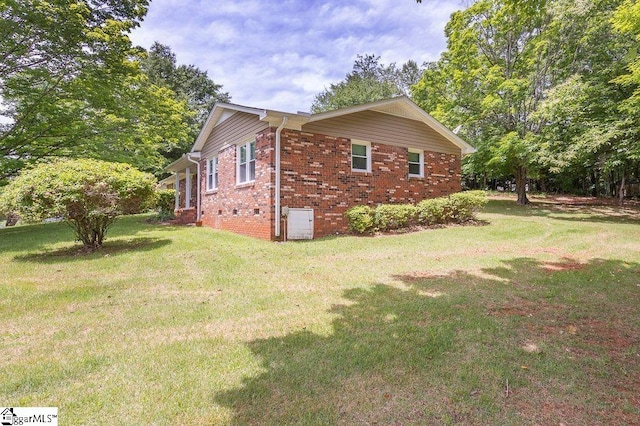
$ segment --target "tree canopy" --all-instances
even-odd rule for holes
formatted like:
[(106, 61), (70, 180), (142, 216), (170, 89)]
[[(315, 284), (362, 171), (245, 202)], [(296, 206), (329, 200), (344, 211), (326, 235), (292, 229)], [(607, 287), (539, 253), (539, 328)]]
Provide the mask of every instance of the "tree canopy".
[(419, 83), (412, 87), (413, 98), (426, 110), (449, 126), (461, 126), (461, 135), (477, 147), (479, 152), (466, 161), (465, 172), (474, 174), (515, 177), (519, 203), (527, 203), (526, 191), (527, 177), (532, 175), (542, 178), (546, 176), (592, 179), (595, 184), (615, 172), (621, 177), (619, 193), (623, 191), (625, 171), (638, 169), (638, 114), (632, 113), (638, 82), (633, 79), (634, 66), (630, 59), (633, 24), (620, 20), (621, 12), (627, 17), (633, 13), (618, 8), (635, 8), (635, 2), (610, 0), (579, 3), (567, 0), (540, 0), (529, 2), (513, 0), (478, 0), (466, 9), (453, 14), (446, 28), (447, 49), (436, 63), (429, 64)]
[(410, 60), (399, 68), (395, 64), (385, 65), (380, 62), (380, 57), (375, 55), (358, 55), (354, 63), (352, 71), (348, 73), (343, 81), (333, 84), (315, 97), (311, 109), (313, 113), (332, 110), (388, 98), (403, 94), (408, 94), (410, 86), (419, 79), (421, 71), (415, 61)]
[(228, 93), (222, 91), (222, 86), (216, 83), (203, 71), (193, 65), (177, 65), (176, 56), (167, 45), (155, 42), (148, 51), (145, 58), (142, 62), (142, 71), (155, 86), (171, 89), (174, 95), (174, 99), (178, 102), (185, 102), (188, 110), (185, 119), (189, 126), (188, 137), (175, 146), (173, 150), (164, 155), (173, 161), (190, 148), (216, 102), (230, 102), (231, 98)]
[(176, 100), (170, 89), (153, 84), (140, 70), (143, 51), (132, 47), (128, 33), (139, 24), (147, 10), (148, 0), (61, 0), (54, 2), (39, 0), (8, 0), (0, 4), (0, 124), (0, 183), (28, 164), (45, 157), (93, 157), (119, 161), (126, 160), (145, 170), (159, 171), (165, 162), (162, 152), (167, 151), (190, 137), (187, 102)]

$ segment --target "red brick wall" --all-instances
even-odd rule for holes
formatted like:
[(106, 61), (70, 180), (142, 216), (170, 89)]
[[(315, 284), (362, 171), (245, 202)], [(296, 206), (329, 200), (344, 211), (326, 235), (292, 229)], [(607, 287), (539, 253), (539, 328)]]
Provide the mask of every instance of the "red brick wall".
[(426, 198), (433, 198), (461, 190), (460, 157), (456, 155), (430, 152), (424, 152), (425, 167), (424, 178), (408, 178), (407, 148), (372, 143), (372, 173), (351, 172), (351, 143), (349, 139), (285, 130), (282, 134), (281, 166), (282, 170), (282, 206), (314, 209), (314, 236), (318, 237), (347, 231), (347, 223), (343, 213), (350, 207), (362, 204), (375, 205), (382, 203), (415, 203)]
[(182, 208), (175, 210), (175, 218), (172, 223), (183, 224), (188, 224), (195, 223), (197, 219), (197, 211), (195, 207), (193, 207), (188, 209)]
[(275, 129), (266, 129), (257, 135), (256, 142), (256, 177), (253, 183), (236, 185), (236, 145), (227, 147), (218, 153), (218, 176), (219, 180), (218, 189), (214, 191), (206, 191), (206, 158), (201, 161), (202, 179), (201, 183), (202, 193), (202, 220), (205, 225), (263, 239), (273, 239), (273, 216), (274, 208), (271, 201), (274, 194), (272, 182), (274, 178), (274, 161), (273, 157), (275, 141)]
[[(362, 204), (375, 205), (382, 203), (416, 203), (424, 199), (446, 195), (461, 190), (460, 156), (425, 151), (425, 178), (408, 178), (407, 148), (378, 144), (372, 144), (372, 173), (351, 172), (351, 141), (347, 139), (283, 129), (281, 141), (281, 205), (293, 208), (314, 208), (314, 236), (319, 237), (347, 231), (347, 223), (343, 213), (350, 207)], [(219, 187), (214, 191), (206, 192), (206, 160), (202, 159), (202, 219), (205, 225), (265, 239), (274, 239), (274, 227), (275, 213), (274, 199), (275, 168), (274, 163), (275, 129), (270, 127), (257, 135), (256, 154), (256, 179), (254, 183), (236, 186), (236, 146), (227, 147), (218, 153)]]

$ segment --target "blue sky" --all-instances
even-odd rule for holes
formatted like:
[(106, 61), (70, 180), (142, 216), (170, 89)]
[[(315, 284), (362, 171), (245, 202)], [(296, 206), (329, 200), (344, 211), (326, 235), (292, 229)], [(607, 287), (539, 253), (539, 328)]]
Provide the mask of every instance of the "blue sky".
[(134, 44), (147, 48), (155, 41), (169, 45), (177, 57), (178, 64), (192, 64), (208, 72), (208, 76), (232, 96), (232, 102), (244, 105), (292, 112), (309, 110), (314, 97), (331, 83), (340, 81), (351, 68), (357, 54), (378, 54), (385, 65), (394, 62), (400, 65), (411, 58), (419, 63), (436, 60), (445, 47), (444, 28), (452, 12), (464, 8), (464, 0), (423, 0), (421, 5), (412, 0), (281, 0), (152, 0), (145, 21), (130, 35)]

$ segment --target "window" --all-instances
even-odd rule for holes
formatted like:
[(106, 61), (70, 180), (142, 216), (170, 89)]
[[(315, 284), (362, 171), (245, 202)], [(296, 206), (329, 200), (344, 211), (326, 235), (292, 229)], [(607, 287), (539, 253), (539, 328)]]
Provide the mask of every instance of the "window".
[(213, 157), (207, 161), (207, 190), (214, 190), (218, 188), (218, 157)]
[(351, 148), (351, 155), (352, 171), (358, 171), (371, 172), (371, 147), (370, 143), (362, 141), (352, 141)]
[(409, 148), (408, 153), (408, 157), (409, 177), (424, 177), (424, 152), (421, 150), (413, 149)]
[(238, 146), (237, 153), (237, 182), (242, 183), (251, 182), (255, 180), (255, 140), (242, 145)]

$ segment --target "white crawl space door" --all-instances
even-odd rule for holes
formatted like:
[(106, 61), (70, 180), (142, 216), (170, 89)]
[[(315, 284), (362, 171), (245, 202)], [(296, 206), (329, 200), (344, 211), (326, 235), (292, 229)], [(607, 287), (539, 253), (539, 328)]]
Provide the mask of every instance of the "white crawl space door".
[(313, 239), (314, 219), (313, 209), (293, 208), (289, 208), (287, 224), (287, 239), (292, 240)]

